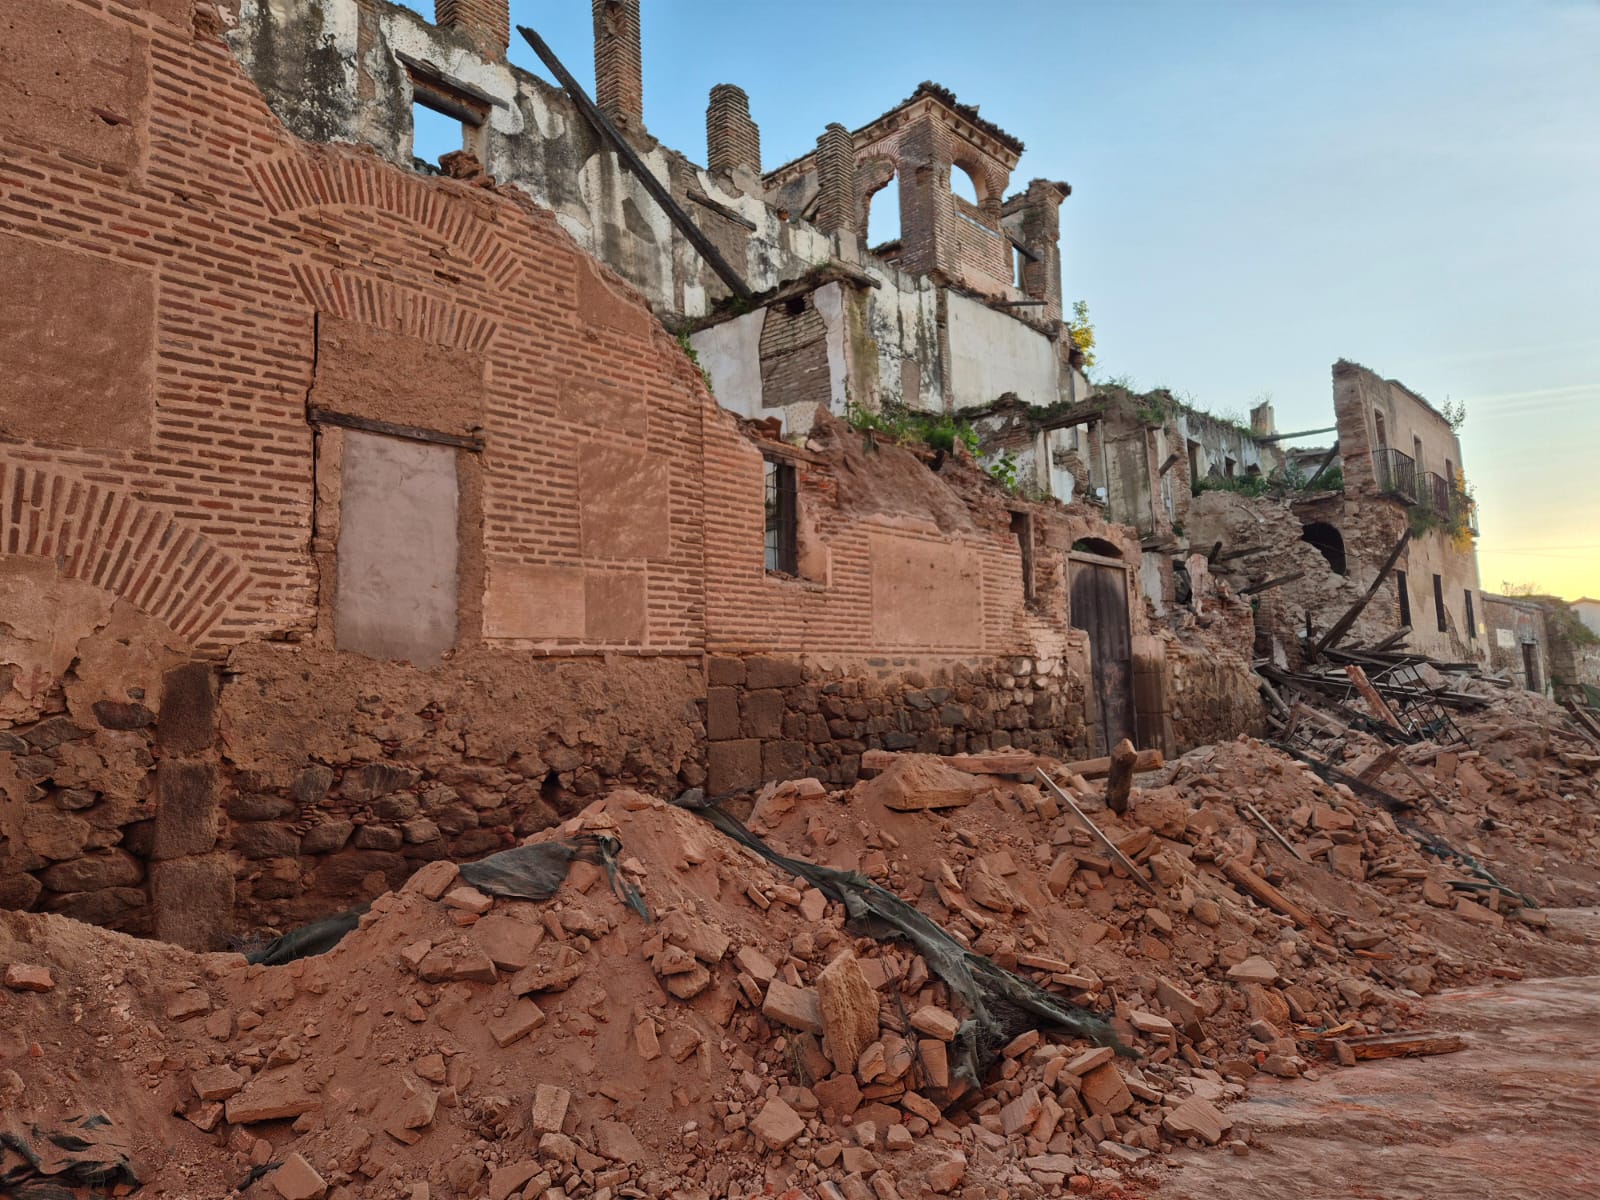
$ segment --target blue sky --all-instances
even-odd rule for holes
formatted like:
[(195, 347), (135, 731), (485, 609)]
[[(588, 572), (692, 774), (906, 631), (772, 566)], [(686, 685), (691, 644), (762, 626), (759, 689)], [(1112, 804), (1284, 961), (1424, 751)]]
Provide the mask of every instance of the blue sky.
[[(1103, 0), (1099, 3), (815, 0), (803, 6), (732, 0), (644, 0), (645, 122), (657, 137), (703, 163), (705, 98), (713, 83), (734, 82), (749, 92), (768, 168), (808, 150), (830, 120), (858, 127), (933, 78), (1028, 144), (1012, 187), (1038, 176), (1070, 181), (1075, 192), (1063, 208), (1064, 291), (1088, 302), (1099, 340), (1100, 373), (1171, 388), (1212, 411), (1241, 413), (1269, 393), (1284, 431), (1331, 424), (1330, 363), (1342, 356), (1362, 362), (1435, 400), (1465, 400), (1464, 463), (1481, 507), (1480, 565), (1485, 589), (1531, 580), (1571, 596), (1600, 592), (1600, 0)], [(592, 34), (588, 2), (512, 0), (513, 20), (536, 27), (586, 86), (592, 85)], [(530, 50), (515, 36), (512, 61), (543, 73)]]

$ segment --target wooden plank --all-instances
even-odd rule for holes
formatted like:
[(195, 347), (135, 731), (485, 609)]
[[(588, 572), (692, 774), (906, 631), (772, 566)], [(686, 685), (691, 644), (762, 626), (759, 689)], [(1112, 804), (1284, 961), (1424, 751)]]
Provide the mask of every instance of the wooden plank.
[(329, 425), (403, 439), (447, 446), (481, 452), (486, 448), (482, 437), (459, 436), (422, 428), (342, 413), (319, 407), (312, 407), (309, 412), (310, 423), (314, 425)]
[(1354, 603), (1345, 612), (1315, 645), (1310, 656), (1314, 660), (1338, 642), (1349, 630), (1372, 599), (1395, 566), (1411, 539), (1409, 527), (1399, 539), (1366, 592)]
[(1306, 571), (1297, 571), (1281, 576), (1268, 579), (1260, 583), (1250, 585), (1239, 589), (1239, 595), (1250, 595), (1260, 593), (1297, 580), (1305, 577)]
[[(1110, 755), (1096, 758), (1075, 761), (1062, 764), (1060, 769), (1064, 772), (1077, 775), (1087, 779), (1102, 778), (1110, 774), (1112, 762)], [(1137, 750), (1133, 771), (1137, 773), (1158, 769), (1165, 765), (1163, 753), (1158, 749)]]
[(1181, 460), (1181, 456), (1175, 452), (1168, 456), (1168, 457), (1158, 469), (1158, 476), (1163, 476), (1169, 471)]
[(1041, 770), (1036, 775), (1076, 817), (1087, 830), (1129, 874), (1144, 888), (1154, 894), (1160, 894), (1156, 884), (1111, 841), (1083, 811), (1067, 792), (1058, 786), (1053, 780)]
[(1406, 732), (1397, 716), (1360, 667), (1353, 663), (1345, 665), (1345, 671), (1361, 696), (1372, 710), (1372, 715), (1400, 732)]
[(699, 228), (590, 98), (587, 93), (538, 34), (526, 26), (519, 26), (518, 31), (555, 76), (584, 117), (636, 178), (700, 255), (738, 298), (746, 300), (753, 299), (753, 293), (740, 274), (730, 265), (711, 241)]
[(1329, 936), (1327, 932), (1311, 913), (1286, 897), (1276, 888), (1247, 866), (1231, 858), (1223, 858), (1218, 861), (1217, 865), (1227, 879), (1262, 903), (1290, 918), (1303, 928)]
[[(1431, 1031), (1412, 1031), (1339, 1039), (1354, 1052), (1357, 1060), (1365, 1061), (1408, 1056), (1427, 1056), (1458, 1052), (1467, 1048), (1467, 1039), (1459, 1033)], [(1331, 1044), (1325, 1044), (1325, 1051), (1331, 1054), (1333, 1050)]]

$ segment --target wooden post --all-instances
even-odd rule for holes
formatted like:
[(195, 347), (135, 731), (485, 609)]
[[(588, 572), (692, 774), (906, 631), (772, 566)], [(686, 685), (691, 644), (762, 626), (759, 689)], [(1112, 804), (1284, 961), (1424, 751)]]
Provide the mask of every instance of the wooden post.
[(1138, 755), (1130, 739), (1124, 738), (1117, 745), (1111, 754), (1105, 794), (1105, 801), (1108, 807), (1119, 816), (1126, 813), (1136, 763)]
[(1409, 527), (1402, 535), (1365, 594), (1348, 609), (1323, 636), (1312, 649), (1310, 657), (1313, 661), (1334, 645), (1345, 635), (1367, 605), (1375, 595), (1389, 574), (1393, 570), (1411, 537)]

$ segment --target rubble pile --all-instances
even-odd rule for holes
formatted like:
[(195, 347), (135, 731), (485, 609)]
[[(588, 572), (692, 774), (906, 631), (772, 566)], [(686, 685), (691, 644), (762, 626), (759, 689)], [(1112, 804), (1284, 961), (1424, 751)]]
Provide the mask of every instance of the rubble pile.
[[(590, 835), (616, 840), (618, 873), (579, 859), (548, 902), (497, 898), (463, 881), (455, 864), (435, 861), (376, 902), (332, 951), (271, 968), (231, 955), (194, 955), (50, 916), (0, 912), (0, 1097), (6, 1120), (46, 1125), (100, 1110), (127, 1136), (147, 1195), (525, 1200), (746, 1196), (795, 1188), (830, 1200), (1115, 1194), (1117, 1173), (1177, 1144), (1250, 1146), (1225, 1109), (1258, 1071), (1288, 1078), (1358, 1061), (1367, 1039), (1414, 1030), (1417, 998), (1438, 986), (1561, 956), (1529, 921), (1448, 888), (1449, 874), (1387, 810), (1263, 743), (1240, 738), (1141, 775), (1119, 814), (1106, 806), (1105, 789), (1060, 766), (1050, 774), (1087, 820), (1065, 811), (1045, 780), (964, 772), (941, 759), (908, 755), (843, 793), (809, 779), (767, 786), (748, 814), (748, 828), (777, 854), (861, 875), (908, 902), (973, 953), (1109, 1020), (1116, 1044), (1096, 1045), (1049, 1027), (1012, 1030), (979, 1079), (964, 1078), (953, 1050), (970, 1016), (956, 992), (913, 947), (847, 924), (845, 909), (689, 811), (632, 791), (616, 791), (528, 844)], [(1476, 771), (1508, 811), (1502, 836), (1533, 847), (1506, 779), (1558, 806), (1504, 738), (1507, 757), (1457, 758), (1451, 803)], [(624, 901), (636, 889), (650, 920)]]

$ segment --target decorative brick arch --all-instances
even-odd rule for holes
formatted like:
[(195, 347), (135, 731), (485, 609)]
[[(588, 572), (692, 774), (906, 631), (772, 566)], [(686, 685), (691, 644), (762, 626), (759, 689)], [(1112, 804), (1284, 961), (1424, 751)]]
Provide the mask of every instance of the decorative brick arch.
[(318, 311), (439, 345), (477, 352), (486, 351), (498, 329), (498, 323), (486, 315), (445, 298), (423, 294), (411, 288), (369, 276), (303, 262), (290, 268), (308, 302)]
[(194, 644), (203, 644), (209, 631), (250, 586), (250, 574), (239, 560), (161, 506), (121, 490), (49, 466), (0, 461), (0, 553), (52, 558), (63, 576), (93, 585), (122, 598)]
[(524, 270), (521, 258), (496, 226), (504, 218), (503, 207), (466, 184), (458, 185), (459, 195), (440, 195), (451, 182), (434, 177), (398, 176), (384, 164), (334, 152), (333, 148), (301, 146), (246, 169), (267, 207), (276, 217), (325, 209), (363, 209), (384, 212), (428, 231), (434, 239), (454, 249), (481, 270), (490, 288), (507, 289)]

